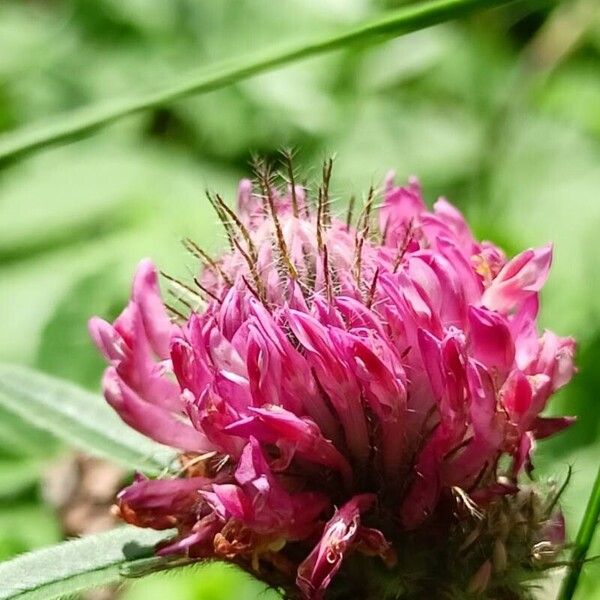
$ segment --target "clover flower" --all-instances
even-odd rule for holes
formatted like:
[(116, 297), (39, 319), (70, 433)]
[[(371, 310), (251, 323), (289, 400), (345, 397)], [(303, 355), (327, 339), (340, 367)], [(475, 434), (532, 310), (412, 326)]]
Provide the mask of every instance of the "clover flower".
[(277, 187), (265, 169), (259, 171), (257, 184), (242, 180), (235, 211), (218, 196), (209, 196), (225, 229), (231, 248), (215, 259), (189, 240), (185, 244), (203, 265), (192, 285), (168, 278), (188, 310), (169, 308), (161, 299), (154, 264), (144, 259), (136, 271), (131, 302), (112, 325), (96, 317), (90, 321), (90, 334), (109, 363), (103, 379), (105, 398), (127, 424), (147, 436), (180, 451), (179, 476), (154, 480), (140, 476), (118, 496), (118, 512), (125, 521), (143, 527), (178, 530), (176, 536), (157, 549), (160, 555), (182, 555), (192, 559), (221, 558), (242, 566), (293, 598), (383, 598), (464, 597), (465, 592), (496, 598), (527, 598), (530, 574), (551, 564), (564, 541), (564, 528), (555, 493), (546, 486), (523, 482), (523, 472), (531, 473), (534, 442), (563, 429), (572, 419), (540, 417), (551, 395), (573, 376), (574, 341), (546, 330), (540, 337), (536, 322), (540, 292), (551, 266), (552, 246), (529, 249), (509, 260), (495, 244), (476, 241), (461, 213), (443, 198), (428, 211), (416, 179), (399, 188), (388, 177), (379, 208), (372, 189), (357, 219), (334, 217), (329, 196), (331, 162), (326, 162), (317, 200), (311, 203), (290, 172), (289, 184)]

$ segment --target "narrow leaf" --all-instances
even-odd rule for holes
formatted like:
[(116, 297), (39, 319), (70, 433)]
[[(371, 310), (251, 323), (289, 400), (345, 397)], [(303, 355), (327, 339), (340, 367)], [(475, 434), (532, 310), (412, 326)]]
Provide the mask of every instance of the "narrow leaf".
[(359, 43), (364, 44), (374, 44), (468, 14), (476, 9), (485, 9), (510, 3), (515, 0), (433, 0), (403, 7), (328, 36), (310, 40), (305, 40), (221, 62), (191, 73), (179, 80), (167, 83), (155, 90), (79, 109), (58, 117), (54, 121), (17, 131), (0, 138), (0, 163), (59, 142), (86, 135), (97, 129), (128, 115), (167, 104), (188, 96), (208, 92), (290, 63)]
[(89, 392), (72, 384), (21, 366), (0, 364), (0, 406), (41, 429), (48, 431), (68, 443), (96, 455), (114, 460), (153, 475), (161, 472), (172, 457), (172, 452), (165, 447), (153, 442), (126, 426), (109, 407), (101, 396)]
[(135, 565), (137, 560), (142, 561), (153, 554), (153, 545), (168, 536), (168, 532), (162, 532), (125, 526), (104, 533), (88, 536), (25, 554), (0, 564), (0, 600), (50, 600), (66, 596), (101, 585), (116, 583), (121, 580), (121, 569)]
[(586, 561), (588, 552), (600, 517), (600, 468), (599, 468), (589, 501), (578, 532), (571, 557), (568, 571), (564, 579), (559, 598), (559, 600), (570, 600), (574, 597), (583, 565)]

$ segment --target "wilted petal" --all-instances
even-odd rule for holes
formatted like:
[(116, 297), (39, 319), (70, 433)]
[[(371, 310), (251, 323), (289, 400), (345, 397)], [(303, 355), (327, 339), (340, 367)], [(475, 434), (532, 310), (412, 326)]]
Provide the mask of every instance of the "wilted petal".
[(563, 417), (538, 417), (534, 420), (532, 432), (536, 439), (544, 439), (562, 431), (575, 423), (577, 419), (576, 417), (565, 416)]
[(141, 527), (150, 527), (156, 529), (168, 529), (194, 518), (192, 508), (201, 502), (200, 492), (208, 488), (211, 484), (211, 480), (203, 477), (197, 477), (186, 479), (174, 479), (152, 480), (140, 477), (132, 484), (120, 492), (118, 496), (119, 508), (121, 517), (128, 522)]
[(306, 600), (318, 600), (322, 598), (333, 577), (340, 568), (345, 555), (352, 545), (359, 531), (361, 512), (368, 510), (375, 500), (375, 495), (365, 494), (353, 498), (338, 510), (331, 520), (325, 526), (320, 542), (298, 568), (297, 584)]

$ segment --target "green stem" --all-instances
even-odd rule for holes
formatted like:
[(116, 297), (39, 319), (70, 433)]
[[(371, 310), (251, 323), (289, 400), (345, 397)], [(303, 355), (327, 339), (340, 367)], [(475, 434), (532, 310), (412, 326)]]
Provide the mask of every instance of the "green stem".
[(243, 57), (219, 63), (188, 74), (184, 79), (166, 84), (157, 90), (77, 109), (50, 122), (16, 131), (0, 137), (0, 163), (19, 157), (28, 153), (72, 138), (84, 136), (123, 117), (142, 111), (171, 103), (187, 96), (208, 92), (248, 78), (289, 63), (339, 49), (355, 43), (373, 44), (466, 15), (477, 9), (486, 9), (510, 3), (515, 0), (433, 0), (404, 7), (334, 34), (312, 40), (296, 42), (283, 47), (271, 48)]
[(569, 570), (563, 581), (558, 600), (571, 600), (574, 596), (578, 583), (582, 568), (589, 550), (600, 515), (600, 470), (599, 468), (589, 501), (578, 532), (571, 558)]

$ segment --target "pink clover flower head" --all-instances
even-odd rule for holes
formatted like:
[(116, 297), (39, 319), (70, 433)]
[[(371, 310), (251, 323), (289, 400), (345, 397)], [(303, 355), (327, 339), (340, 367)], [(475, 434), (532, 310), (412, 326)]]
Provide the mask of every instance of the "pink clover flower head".
[[(566, 428), (573, 419), (541, 416), (552, 394), (572, 378), (575, 341), (536, 328), (539, 294), (550, 272), (552, 246), (526, 250), (510, 260), (496, 245), (476, 240), (461, 213), (444, 198), (428, 209), (416, 179), (399, 188), (388, 177), (381, 198), (372, 189), (355, 220), (331, 214), (328, 162), (316, 202), (310, 202), (305, 189), (296, 185), (276, 186), (265, 172), (259, 172), (258, 184), (241, 181), (236, 211), (217, 196), (210, 197), (229, 239), (230, 249), (214, 259), (189, 240), (186, 245), (203, 263), (193, 283), (174, 282), (183, 304), (171, 308), (161, 299), (156, 268), (148, 259), (139, 263), (130, 303), (112, 325), (95, 316), (89, 323), (91, 336), (109, 364), (103, 379), (105, 398), (126, 423), (146, 436), (181, 451), (179, 477), (153, 480), (140, 476), (118, 496), (121, 518), (138, 526), (179, 531), (159, 552), (234, 561), (277, 586), (311, 599), (320, 599), (342, 574), (345, 561), (359, 559), (399, 569), (398, 547), (406, 542), (431, 546), (431, 536), (454, 536), (457, 529), (495, 531), (489, 555), (477, 551), (466, 580), (480, 592), (494, 585), (494, 555), (507, 555), (508, 533), (498, 543), (498, 523), (506, 521), (498, 507), (515, 502), (522, 510), (521, 473), (531, 471), (534, 442)], [(556, 510), (540, 518), (534, 539), (550, 532), (548, 544), (559, 547), (563, 540), (562, 518)]]

